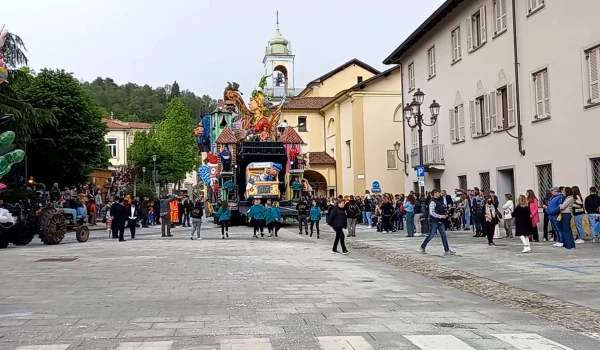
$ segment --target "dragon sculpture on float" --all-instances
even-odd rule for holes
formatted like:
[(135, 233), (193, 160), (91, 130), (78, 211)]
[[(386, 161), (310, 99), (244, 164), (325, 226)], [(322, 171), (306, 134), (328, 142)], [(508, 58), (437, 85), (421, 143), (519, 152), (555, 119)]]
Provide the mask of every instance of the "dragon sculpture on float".
[[(10, 170), (13, 164), (21, 162), (25, 156), (25, 151), (18, 149), (10, 151), (0, 157), (0, 178), (7, 174)], [(8, 69), (1, 51), (5, 43), (8, 32), (3, 25), (0, 29), (0, 84), (8, 82)], [(0, 152), (5, 148), (12, 144), (15, 139), (15, 133), (12, 131), (4, 131), (0, 136)], [(13, 119), (15, 115), (0, 113), (0, 124), (6, 123)]]

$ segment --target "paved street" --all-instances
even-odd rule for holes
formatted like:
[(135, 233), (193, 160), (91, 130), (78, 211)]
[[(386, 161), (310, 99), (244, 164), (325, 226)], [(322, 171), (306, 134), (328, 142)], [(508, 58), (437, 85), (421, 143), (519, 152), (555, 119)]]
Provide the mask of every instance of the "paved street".
[[(575, 330), (565, 328), (530, 314), (449, 285), (438, 278), (427, 277), (420, 271), (410, 272), (368, 250), (365, 243), (396, 244), (387, 251), (406, 246), (409, 251), (417, 243), (391, 235), (380, 242), (375, 233), (360, 232), (350, 256), (332, 255), (328, 239), (318, 240), (299, 235), (293, 230), (282, 230), (280, 239), (253, 240), (249, 228), (233, 228), (230, 240), (221, 240), (217, 229), (205, 230), (203, 241), (190, 241), (187, 229), (176, 229), (174, 238), (164, 239), (153, 229), (141, 230), (137, 239), (121, 243), (107, 239), (102, 231), (94, 232), (89, 242), (80, 244), (71, 237), (58, 246), (44, 246), (38, 243), (23, 247), (13, 247), (0, 251), (0, 263), (3, 267), (0, 280), (0, 349), (42, 350), (55, 349), (220, 349), (257, 350), (280, 349), (366, 350), (371, 349), (482, 350), (517, 349), (556, 350), (597, 350), (600, 342)], [(451, 261), (456, 259), (458, 265), (478, 265), (476, 253), (456, 244), (460, 256), (443, 259), (437, 256), (442, 250), (437, 240), (432, 242), (430, 251), (437, 254), (423, 259)], [(518, 299), (519, 295), (504, 294), (507, 299)]]

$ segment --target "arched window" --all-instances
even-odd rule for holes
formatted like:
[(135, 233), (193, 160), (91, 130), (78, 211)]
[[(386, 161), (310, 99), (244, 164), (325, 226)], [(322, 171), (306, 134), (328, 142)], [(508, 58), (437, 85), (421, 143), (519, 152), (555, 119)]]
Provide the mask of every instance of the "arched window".
[(335, 129), (335, 121), (332, 117), (331, 119), (329, 119), (327, 126), (327, 135), (330, 136), (335, 135), (336, 130)]

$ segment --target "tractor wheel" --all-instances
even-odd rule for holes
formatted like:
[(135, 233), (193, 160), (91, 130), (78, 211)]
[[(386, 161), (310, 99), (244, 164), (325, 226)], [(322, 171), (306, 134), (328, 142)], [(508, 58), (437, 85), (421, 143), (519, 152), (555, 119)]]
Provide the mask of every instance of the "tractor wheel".
[(21, 230), (21, 231), (14, 235), (11, 239), (13, 244), (19, 246), (23, 246), (27, 245), (32, 241), (34, 237), (34, 233)]
[(0, 249), (3, 249), (8, 247), (9, 243), (10, 243), (8, 238), (5, 233), (4, 233), (0, 231)]
[(63, 214), (55, 209), (51, 208), (43, 209), (39, 215), (37, 231), (43, 244), (52, 245), (59, 244), (63, 239), (67, 231), (67, 222)]
[(76, 230), (76, 238), (78, 242), (83, 243), (88, 241), (90, 232), (88, 227), (85, 225), (81, 225), (83, 226), (79, 226)]

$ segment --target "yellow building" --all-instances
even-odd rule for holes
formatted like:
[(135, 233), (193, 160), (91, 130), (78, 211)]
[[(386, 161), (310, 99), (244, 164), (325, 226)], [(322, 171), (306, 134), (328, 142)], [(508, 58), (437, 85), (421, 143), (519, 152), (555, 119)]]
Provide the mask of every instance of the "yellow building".
[[(394, 142), (403, 142), (401, 88), (400, 70), (397, 66), (382, 73), (358, 59), (353, 59), (331, 71), (309, 82), (299, 95), (287, 101), (283, 108), (282, 118), (295, 128), (305, 143), (303, 153), (308, 153), (308, 162), (305, 177), (313, 187), (316, 193), (321, 195), (348, 194), (362, 195), (367, 190), (372, 190), (374, 182), (378, 182), (382, 192), (401, 193), (404, 188), (404, 167), (399, 161), (393, 147)], [(400, 152), (399, 157), (404, 160), (404, 156)]]

